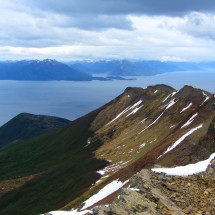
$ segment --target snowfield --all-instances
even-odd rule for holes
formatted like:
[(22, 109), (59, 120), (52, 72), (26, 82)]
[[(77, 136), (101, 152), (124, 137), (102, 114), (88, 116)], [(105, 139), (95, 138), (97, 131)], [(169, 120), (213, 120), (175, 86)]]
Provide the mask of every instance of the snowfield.
[(211, 160), (215, 158), (215, 153), (214, 153), (206, 160), (201, 161), (194, 164), (189, 164), (185, 166), (181, 166), (170, 168), (153, 168), (152, 171), (159, 173), (165, 173), (169, 175), (187, 176), (189, 175), (196, 174), (202, 172), (204, 172), (207, 168), (211, 161)]
[(82, 209), (80, 210), (83, 210), (91, 206), (100, 201), (111, 194), (118, 190), (125, 185), (128, 181), (128, 180), (124, 182), (118, 181), (120, 180), (116, 180), (114, 181), (113, 181), (104, 187), (96, 194), (92, 196), (87, 200), (84, 203), (84, 205)]

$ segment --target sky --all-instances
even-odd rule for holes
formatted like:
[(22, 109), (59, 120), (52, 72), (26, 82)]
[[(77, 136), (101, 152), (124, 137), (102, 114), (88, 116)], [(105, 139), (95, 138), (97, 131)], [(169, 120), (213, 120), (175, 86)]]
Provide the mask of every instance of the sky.
[(211, 61), (215, 60), (215, 0), (180, 0), (176, 1), (170, 0), (67, 0), (0, 0), (0, 60), (43, 59), (49, 58), (64, 61), (106, 59), (154, 60), (171, 61)]

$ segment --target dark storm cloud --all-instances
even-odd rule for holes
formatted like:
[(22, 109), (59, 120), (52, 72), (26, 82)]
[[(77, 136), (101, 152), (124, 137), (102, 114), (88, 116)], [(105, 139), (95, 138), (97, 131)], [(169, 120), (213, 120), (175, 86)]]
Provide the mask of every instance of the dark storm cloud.
[(183, 15), (190, 12), (194, 11), (201, 12), (211, 12), (215, 11), (215, 0), (129, 0), (69, 0), (47, 0), (43, 1), (33, 0), (29, 2), (31, 2), (37, 7), (47, 10), (54, 11), (65, 14), (100, 14), (113, 15), (137, 14), (160, 15)]

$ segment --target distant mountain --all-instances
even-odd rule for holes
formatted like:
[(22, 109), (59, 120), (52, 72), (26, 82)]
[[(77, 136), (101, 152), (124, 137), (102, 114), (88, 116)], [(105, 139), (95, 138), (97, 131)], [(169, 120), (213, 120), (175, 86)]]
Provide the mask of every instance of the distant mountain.
[(71, 62), (67, 64), (79, 71), (82, 71), (91, 74), (105, 74), (108, 76), (133, 76), (150, 75), (148, 76), (169, 72), (179, 71), (194, 70), (198, 70), (202, 69), (202, 65), (197, 63), (187, 62), (173, 62), (151, 61), (139, 61), (117, 60), (110, 60), (108, 61), (103, 60), (99, 61), (93, 61), (87, 62), (89, 61)]
[(27, 113), (21, 113), (12, 119), (0, 128), (0, 146), (2, 146), (6, 144), (11, 142), (25, 139), (40, 135), (41, 134), (46, 132), (52, 130), (62, 127), (71, 122), (68, 120), (56, 117), (41, 115), (35, 115)]
[(41, 81), (58, 80), (79, 81), (87, 81), (92, 80), (91, 74), (87, 74), (76, 70), (66, 65), (55, 60), (51, 60), (47, 59), (42, 61), (36, 60), (35, 60), (12, 61), (0, 62), (0, 80), (26, 80)]
[[(136, 191), (141, 189), (144, 197), (152, 201), (151, 206), (164, 214), (176, 214), (171, 212), (172, 202), (164, 202), (162, 198), (162, 192), (176, 199), (178, 203), (186, 203), (182, 196), (185, 190), (179, 190), (169, 177), (163, 179), (162, 175), (158, 178), (152, 174), (150, 179), (147, 174), (137, 176), (133, 175), (145, 168), (150, 169), (156, 166), (175, 167), (194, 163), (205, 160), (214, 155), (215, 149), (215, 99), (214, 94), (189, 86), (185, 86), (178, 91), (166, 85), (148, 86), (146, 89), (129, 87), (119, 96), (100, 108), (72, 122), (64, 127), (24, 141), (17, 141), (0, 148), (0, 207), (1, 215), (25, 214), (34, 215), (56, 210), (89, 209), (97, 205), (111, 203), (119, 194), (118, 189), (123, 186), (128, 187), (128, 181), (133, 176), (136, 184)], [(141, 204), (137, 204), (132, 210), (132, 214), (143, 213), (148, 209), (141, 200)], [(207, 190), (207, 184), (200, 187), (204, 192), (205, 200), (204, 209), (207, 205), (207, 196), (211, 195), (214, 190)], [(196, 176), (194, 181), (185, 181), (181, 187), (191, 187), (194, 182), (197, 188), (200, 181)], [(156, 186), (164, 187), (161, 192), (154, 188), (153, 183), (157, 184), (159, 180), (166, 180), (161, 184)], [(195, 211), (203, 206), (197, 202), (191, 209)], [(110, 210), (112, 206), (103, 214), (112, 214)], [(140, 185), (142, 179), (147, 179), (148, 183), (144, 182)], [(193, 201), (191, 197), (192, 193), (188, 193), (190, 201)], [(136, 204), (139, 199), (135, 199), (132, 203)], [(121, 212), (115, 214), (124, 214), (124, 207)], [(172, 190), (175, 192), (170, 194), (168, 190)], [(126, 205), (126, 197), (122, 197)], [(8, 134), (13, 131), (9, 129)], [(209, 188), (214, 187), (212, 183)], [(213, 210), (206, 208), (209, 212)]]

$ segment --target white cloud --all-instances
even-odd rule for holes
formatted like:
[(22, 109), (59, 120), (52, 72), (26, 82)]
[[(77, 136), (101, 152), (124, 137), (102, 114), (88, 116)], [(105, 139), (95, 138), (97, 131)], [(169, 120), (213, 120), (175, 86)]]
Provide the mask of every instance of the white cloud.
[(200, 13), (195, 12), (186, 16), (184, 20), (185, 20), (179, 27), (180, 30), (189, 34), (195, 37), (198, 37), (208, 39), (215, 40), (215, 16), (214, 14), (210, 14)]
[(82, 59), (107, 58), (150, 59), (173, 60), (171, 61), (192, 60), (196, 61), (207, 60), (213, 60), (215, 57), (214, 51), (215, 45), (215, 15), (211, 13), (210, 14), (193, 12), (181, 17), (138, 15), (120, 15), (115, 13), (114, 15), (96, 14), (92, 20), (93, 15), (87, 14), (83, 15), (77, 14), (58, 13), (53, 10), (48, 11), (32, 6), (29, 1), (23, 0), (6, 1), (0, 0), (1, 5), (0, 12), (0, 59), (6, 59), (43, 58), (54, 58), (62, 60)]

